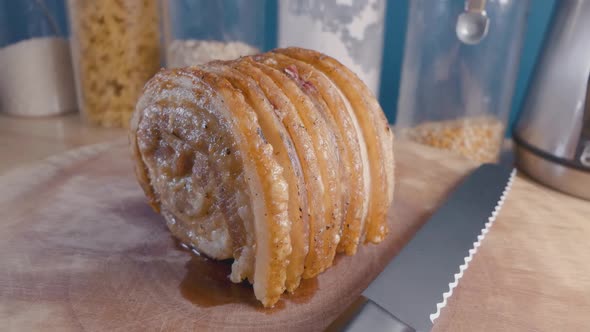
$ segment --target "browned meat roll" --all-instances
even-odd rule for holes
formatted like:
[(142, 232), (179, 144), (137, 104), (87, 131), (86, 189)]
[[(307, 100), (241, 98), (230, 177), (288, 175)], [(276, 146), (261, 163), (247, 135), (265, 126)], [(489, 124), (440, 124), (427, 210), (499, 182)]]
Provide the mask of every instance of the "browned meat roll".
[(253, 284), (255, 296), (266, 307), (272, 306), (284, 291), (295, 292), (302, 278), (314, 277), (332, 265), (336, 252), (354, 255), (360, 242), (381, 242), (388, 232), (386, 214), (392, 200), (394, 187), (392, 133), (377, 101), (357, 76), (334, 59), (313, 51), (296, 48), (288, 48), (226, 62), (216, 61), (202, 66), (160, 71), (146, 85), (131, 121), (130, 139), (137, 177), (152, 207), (162, 214), (170, 231), (180, 240), (213, 259), (233, 259), (231, 282), (247, 280)]

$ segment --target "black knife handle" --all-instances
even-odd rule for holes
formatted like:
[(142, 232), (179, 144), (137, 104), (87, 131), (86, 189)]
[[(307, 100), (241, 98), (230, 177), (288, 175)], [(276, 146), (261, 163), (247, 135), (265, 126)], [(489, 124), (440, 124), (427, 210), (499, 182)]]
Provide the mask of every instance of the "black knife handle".
[(375, 332), (416, 332), (415, 330), (398, 319), (376, 303), (365, 297), (363, 295), (357, 300), (326, 330), (331, 331), (362, 332), (370, 331)]

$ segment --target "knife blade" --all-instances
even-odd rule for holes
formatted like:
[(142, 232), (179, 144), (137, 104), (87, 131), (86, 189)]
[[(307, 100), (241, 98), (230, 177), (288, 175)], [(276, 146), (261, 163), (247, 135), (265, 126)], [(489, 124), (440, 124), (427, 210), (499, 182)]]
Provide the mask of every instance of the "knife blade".
[(329, 328), (350, 331), (430, 331), (435, 320), (451, 295), (480, 244), (499, 212), (517, 172), (494, 164), (483, 164), (469, 175), (451, 194), (447, 200), (417, 232), (410, 241), (369, 286), (360, 298)]

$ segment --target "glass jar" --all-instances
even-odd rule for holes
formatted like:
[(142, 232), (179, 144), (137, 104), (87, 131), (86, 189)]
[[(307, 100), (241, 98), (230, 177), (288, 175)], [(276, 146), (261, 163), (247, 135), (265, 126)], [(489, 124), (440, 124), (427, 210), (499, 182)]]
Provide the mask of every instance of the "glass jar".
[(166, 67), (171, 68), (202, 64), (212, 60), (231, 60), (242, 56), (260, 53), (265, 47), (265, 17), (266, 1), (236, 0), (220, 0), (216, 1), (202, 0), (162, 0), (164, 42), (166, 53)]
[[(495, 162), (499, 157), (515, 84), (528, 7), (528, 0), (441, 0), (437, 1), (423, 0), (412, 0), (410, 4), (396, 125), (398, 136), (443, 149), (453, 151), (478, 162)], [(480, 42), (468, 43), (458, 39), (466, 26), (459, 24), (459, 16), (465, 13), (487, 16), (487, 33)]]
[(378, 94), (380, 79), (386, 5), (386, 0), (347, 1), (303, 0), (281, 0), (279, 4), (279, 47), (296, 46), (316, 50), (333, 57), (349, 68), (359, 76), (374, 94)]
[(9, 114), (23, 116), (44, 116), (60, 114), (76, 110), (76, 99), (72, 69), (72, 64), (65, 22), (65, 7), (62, 0), (39, 0), (35, 1), (27, 0), (18, 1), (8, 0), (0, 0), (0, 111)]
[(127, 127), (136, 102), (144, 85), (160, 68), (160, 41), (158, 0), (69, 0), (68, 4), (71, 30), (71, 42), (76, 78), (79, 105), (83, 117), (91, 123), (107, 127)]

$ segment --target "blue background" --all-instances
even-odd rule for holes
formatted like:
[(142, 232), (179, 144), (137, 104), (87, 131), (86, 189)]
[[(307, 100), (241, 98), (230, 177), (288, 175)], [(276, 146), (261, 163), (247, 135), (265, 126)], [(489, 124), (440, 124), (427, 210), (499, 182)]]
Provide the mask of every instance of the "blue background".
[[(394, 122), (395, 118), (403, 53), (404, 40), (409, 0), (388, 0), (386, 18), (386, 25), (380, 95), (380, 101), (390, 121)], [(557, 0), (530, 0), (531, 6), (529, 11), (527, 28), (521, 58), (518, 78), (512, 104), (510, 122), (511, 126), (517, 116), (533, 69), (548, 25), (550, 21), (554, 6)], [(31, 34), (38, 36), (45, 34), (50, 29), (42, 23), (28, 24), (24, 16), (17, 14), (26, 10), (32, 1), (0, 0), (0, 47), (22, 39)], [(61, 33), (65, 34), (67, 29), (65, 21), (64, 0), (45, 0), (46, 5), (57, 12), (57, 21)], [(276, 47), (277, 29), (277, 20), (276, 15), (268, 15), (265, 42), (267, 49)], [(266, 2), (266, 13), (277, 13), (277, 0), (260, 0)], [(33, 13), (38, 17), (42, 17), (43, 13)]]

